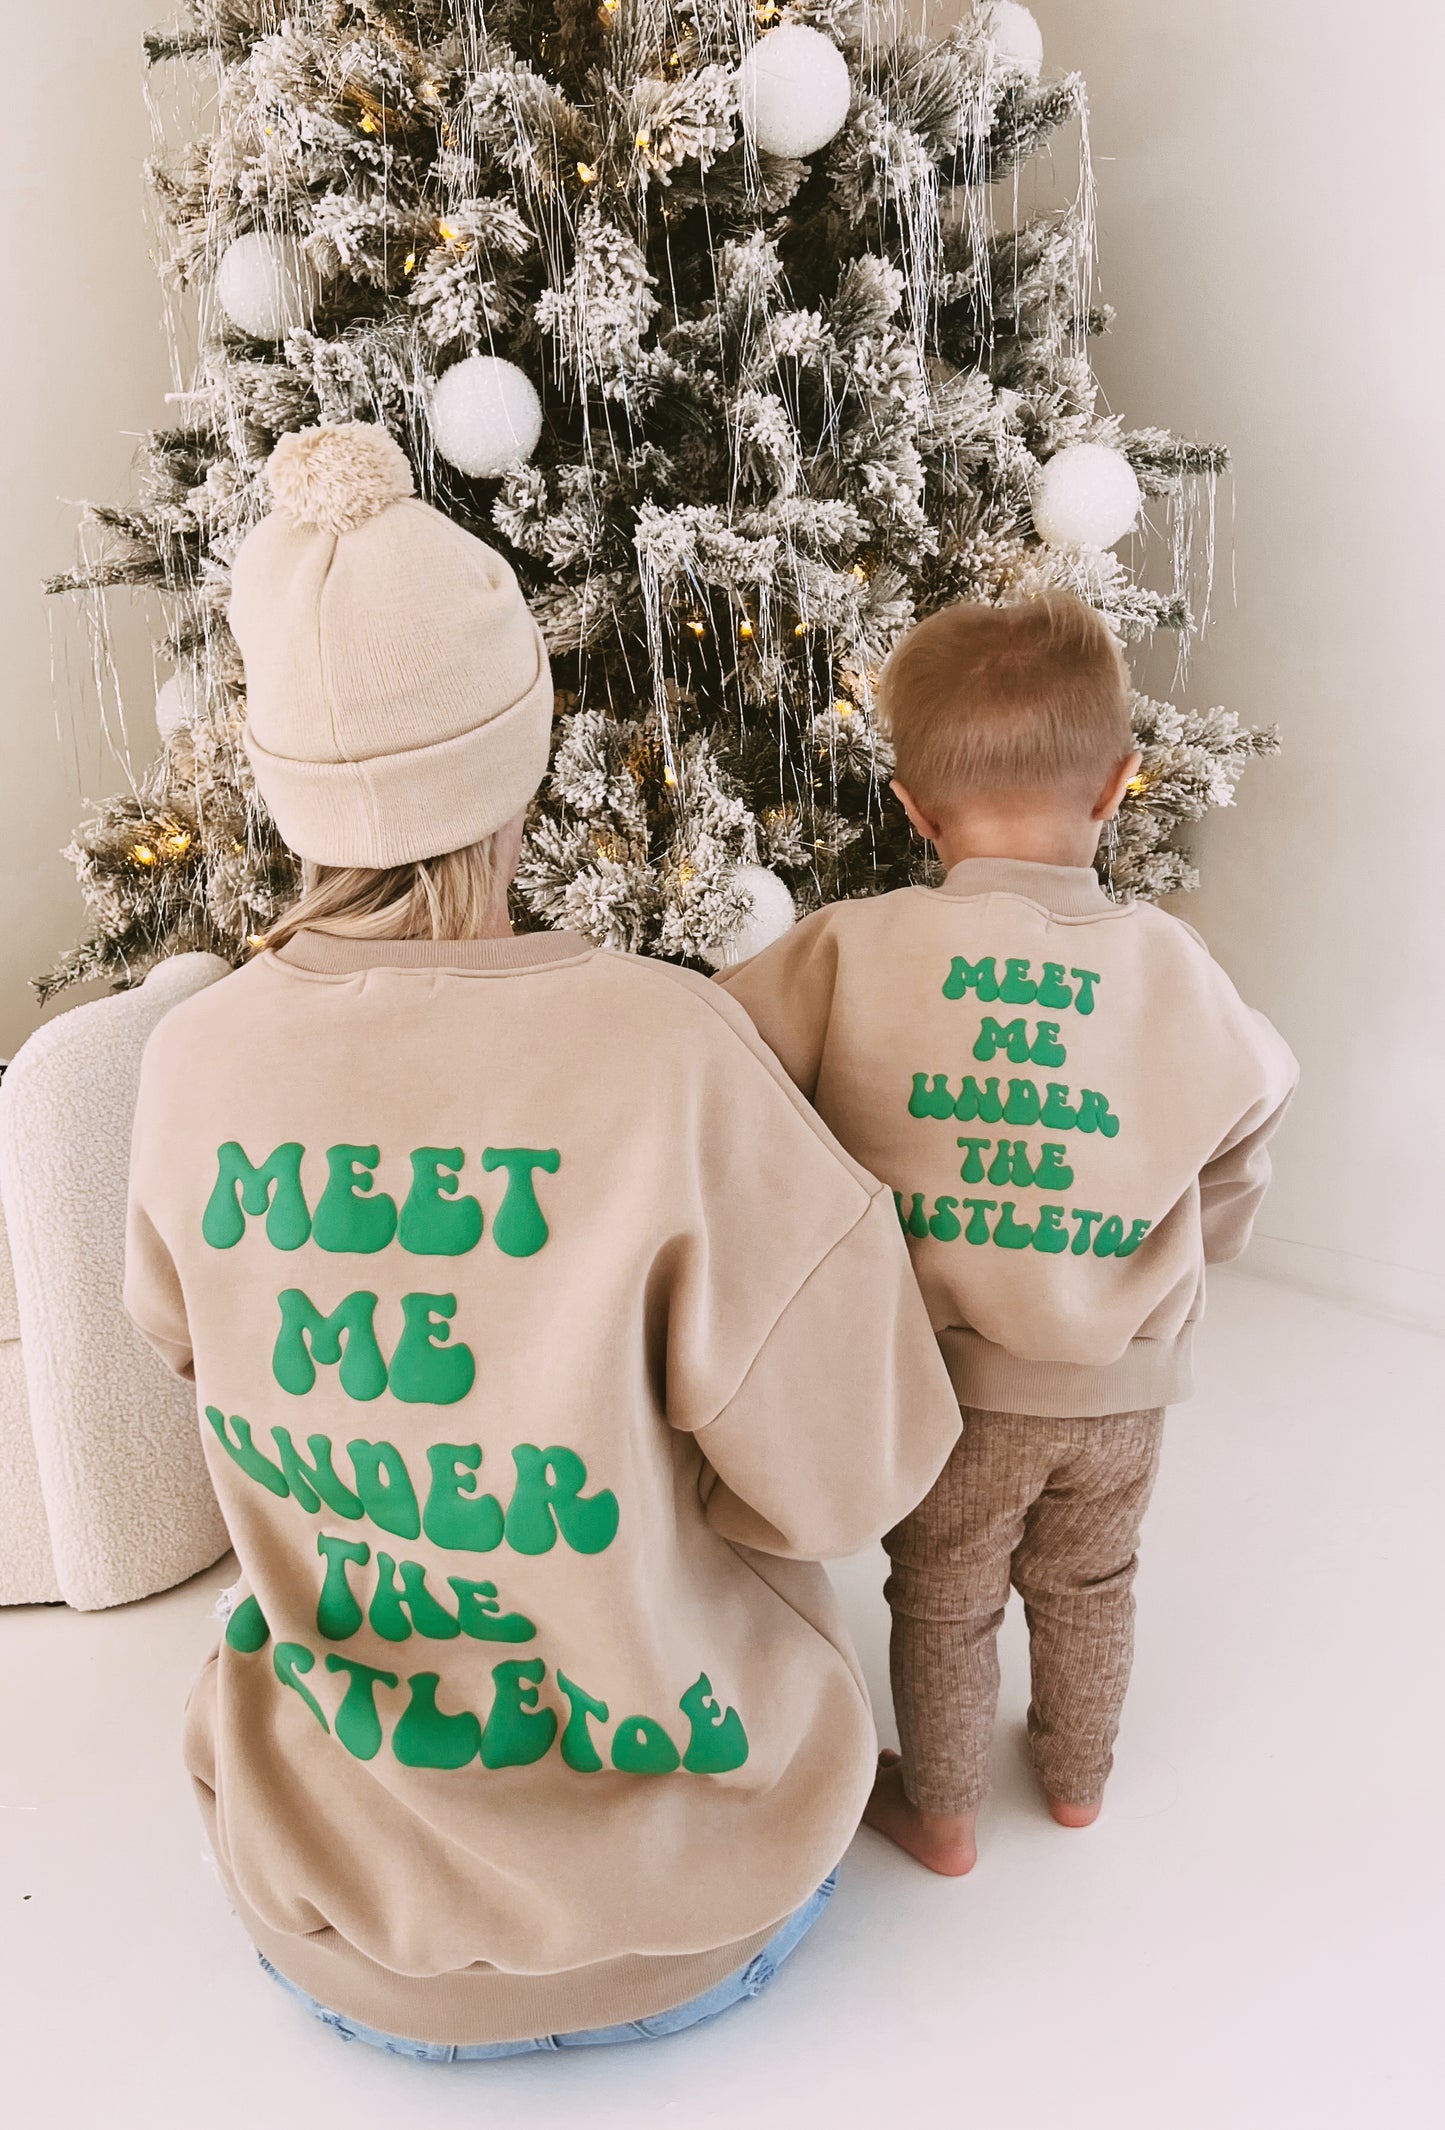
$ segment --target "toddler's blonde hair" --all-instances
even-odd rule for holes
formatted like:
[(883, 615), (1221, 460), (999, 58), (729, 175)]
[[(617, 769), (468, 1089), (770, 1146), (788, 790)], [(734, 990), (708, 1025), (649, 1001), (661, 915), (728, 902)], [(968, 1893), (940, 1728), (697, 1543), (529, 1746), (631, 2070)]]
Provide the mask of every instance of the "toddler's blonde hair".
[(894, 742), (897, 777), (919, 804), (934, 808), (966, 792), (995, 793), (1077, 784), (1095, 791), (1133, 748), (1129, 709), (1129, 676), (1119, 645), (1100, 614), (1069, 594), (1050, 592), (1010, 607), (959, 601), (917, 624), (897, 645), (883, 671), (879, 699), (882, 722)]
[(303, 893), (264, 937), (265, 948), (277, 950), (305, 928), (351, 938), (386, 940), (416, 939), (461, 940), (483, 936), (505, 911), (508, 884), (498, 844), (505, 831), (499, 831), (459, 850), (379, 870), (306, 863), (303, 874)]

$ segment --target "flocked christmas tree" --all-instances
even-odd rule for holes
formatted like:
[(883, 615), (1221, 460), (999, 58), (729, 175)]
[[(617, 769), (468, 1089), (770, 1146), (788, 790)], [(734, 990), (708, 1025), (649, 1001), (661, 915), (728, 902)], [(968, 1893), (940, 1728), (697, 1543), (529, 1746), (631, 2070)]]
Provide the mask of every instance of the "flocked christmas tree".
[[(155, 588), (174, 672), (157, 705), (163, 749), (138, 787), (97, 809), (73, 846), (93, 929), (44, 987), (98, 974), (134, 981), (160, 955), (202, 946), (241, 958), (296, 889), (296, 869), (258, 803), (239, 744), (244, 678), (225, 621), (230, 557), (269, 501), (263, 466), (278, 435), (322, 421), (381, 420), (411, 454), (422, 493), (512, 558), (550, 644), (558, 693), (553, 769), (531, 822), (518, 889), (518, 918), (702, 963), (737, 958), (821, 900), (880, 891), (924, 874), (927, 859), (887, 792), (888, 755), (871, 710), (880, 662), (912, 618), (960, 596), (1006, 602), (1055, 584), (1080, 591), (1132, 642), (1161, 627), (1189, 635), (1193, 501), (1224, 465), (1221, 451), (1122, 427), (1099, 409), (1087, 341), (1109, 321), (1090, 304), (1091, 200), (1086, 159), (1073, 206), (1033, 217), (1009, 213), (1009, 178), (1084, 105), (1079, 78), (1046, 79), (1035, 20), (1011, 0), (987, 0), (946, 36), (926, 38), (847, 0), (197, 0), (187, 24), (148, 41), (153, 63), (214, 70), (214, 130), (155, 168), (171, 286), (198, 296), (202, 354), (173, 426), (145, 439), (134, 503), (91, 513), (95, 535), (62, 589)], [(1245, 763), (1275, 744), (1220, 711), (1198, 714), (1140, 698), (1135, 716), (1145, 764), (1102, 865), (1114, 893), (1154, 897), (1193, 880), (1176, 830), (1231, 797)], [(1164, 518), (1172, 583), (1153, 591), (1113, 551), (1139, 516), (1142, 494)]]

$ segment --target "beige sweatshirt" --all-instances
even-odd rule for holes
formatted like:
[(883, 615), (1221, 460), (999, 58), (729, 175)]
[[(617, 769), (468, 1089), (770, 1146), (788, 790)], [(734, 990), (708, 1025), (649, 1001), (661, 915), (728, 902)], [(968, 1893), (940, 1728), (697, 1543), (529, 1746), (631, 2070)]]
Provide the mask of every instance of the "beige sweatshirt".
[(822, 909), (763, 954), (718, 979), (744, 1005), (796, 1084), (855, 1157), (893, 1186), (923, 1292), (961, 1403), (978, 1408), (1070, 1418), (1164, 1405), (1190, 1394), (1190, 1335), (1204, 1303), (1204, 1263), (1232, 1258), (1244, 1247), (1271, 1172), (1266, 1146), (1296, 1085), (1297, 1065), (1275, 1030), (1244, 1004), (1192, 929), (1154, 907), (1111, 902), (1091, 870), (983, 858), (956, 865), (938, 890), (915, 888)]
[(948, 1456), (959, 1420), (886, 1192), (845, 1155), (799, 1097), (738, 1007), (702, 979), (557, 935), (446, 946), (351, 943), (309, 933), (174, 1011), (151, 1039), (136, 1120), (126, 1302), (142, 1331), (195, 1386), (209, 1465), (242, 1568), (241, 1598), (189, 1702), (185, 1748), (229, 1891), (262, 1951), (286, 1977), (340, 2012), (405, 2037), (472, 2044), (602, 2026), (671, 2009), (740, 1967), (823, 1878), (849, 1843), (870, 1784), (875, 1739), (861, 1674), (817, 1558), (854, 1550), (915, 1504)]

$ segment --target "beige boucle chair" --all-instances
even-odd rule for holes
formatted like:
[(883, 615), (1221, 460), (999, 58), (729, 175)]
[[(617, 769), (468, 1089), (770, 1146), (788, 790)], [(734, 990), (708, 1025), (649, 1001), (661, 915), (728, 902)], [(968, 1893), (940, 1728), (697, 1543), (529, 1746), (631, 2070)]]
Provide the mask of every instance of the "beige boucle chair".
[(60, 1598), (32, 1437), (20, 1339), (19, 1313), (5, 1223), (0, 1217), (0, 1500), (5, 1508), (0, 1524), (0, 1604), (54, 1601)]
[(169, 1587), (213, 1563), (229, 1545), (203, 1461), (192, 1388), (172, 1377), (123, 1314), (122, 1292), (129, 1147), (142, 1053), (151, 1030), (174, 1005), (228, 973), (227, 963), (197, 953), (162, 962), (135, 990), (76, 1008), (35, 1032), (0, 1081), (0, 1528), (0, 1604), (61, 1600), (84, 1611), (120, 1604)]

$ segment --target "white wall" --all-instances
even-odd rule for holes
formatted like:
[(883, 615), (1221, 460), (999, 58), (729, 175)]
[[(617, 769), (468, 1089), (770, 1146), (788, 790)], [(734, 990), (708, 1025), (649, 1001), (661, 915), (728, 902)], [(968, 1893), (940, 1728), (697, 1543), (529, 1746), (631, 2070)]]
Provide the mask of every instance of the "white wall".
[[(1436, 84), (1445, 71), (1445, 19), (1421, 0), (1382, 0), (1367, 20), (1337, 0), (1035, 0), (1052, 67), (1080, 66), (1090, 78), (1105, 293), (1121, 314), (1099, 362), (1111, 400), (1128, 418), (1228, 441), (1236, 452), (1235, 609), (1226, 598), (1192, 672), (1191, 693), (1283, 724), (1287, 755), (1247, 779), (1240, 808), (1201, 838), (1207, 887), (1187, 908), (1246, 990), (1289, 1034), (1306, 1068), (1254, 1262), (1330, 1291), (1445, 1327), (1445, 942), (1439, 860), (1445, 733), (1437, 623), (1445, 464), (1440, 373), (1445, 156), (1437, 145)], [(139, 90), (138, 38), (157, 0), (55, 0), (12, 23), (6, 141), (13, 181), (4, 188), (6, 282), (25, 326), (0, 340), (7, 465), (0, 599), (12, 690), (0, 731), (5, 931), (0, 967), (0, 1055), (34, 1023), (24, 979), (77, 933), (79, 903), (58, 853), (87, 794), (118, 776), (76, 681), (51, 687), (51, 625), (37, 580), (70, 557), (72, 514), (58, 498), (123, 494), (131, 433), (157, 418), (166, 375), (138, 172), (149, 141)], [(136, 644), (131, 702), (144, 703), (146, 664)], [(141, 759), (153, 743), (143, 710), (131, 723)], [(78, 665), (79, 637), (72, 625), (56, 639)]]
[(1233, 532), (1227, 491), (1221, 516), (1222, 598), (1190, 673), (1189, 694), (1283, 726), (1285, 757), (1248, 775), (1235, 813), (1215, 818), (1200, 839), (1206, 887), (1179, 907), (1205, 934), (1248, 997), (1278, 1021), (1304, 1063), (1302, 1090), (1283, 1137), (1252, 1263), (1342, 1297), (1445, 1328), (1445, 879), (1440, 822), (1445, 795), (1445, 585), (1445, 396), (1438, 357), (1445, 320), (1445, 152), (1438, 126), (1438, 84), (1445, 71), (1445, 17), (1423, 0), (1384, 0), (1365, 17), (1341, 0), (1032, 0), (1052, 68), (1079, 68), (1089, 79), (1104, 294), (1120, 315), (1097, 360), (1111, 404), (1127, 418), (1229, 443), (1235, 456)]
[[(160, 322), (160, 300), (143, 213), (142, 164), (151, 144), (142, 92), (141, 32), (169, 12), (158, 0), (46, 0), (46, 5), (7, 10), (4, 178), (0, 186), (0, 254), (9, 318), (0, 342), (4, 510), (0, 514), (0, 638), (5, 650), (6, 688), (0, 723), (0, 788), (5, 824), (0, 843), (0, 1057), (11, 1054), (39, 1017), (27, 980), (82, 934), (83, 910), (71, 870), (59, 856), (88, 797), (118, 786), (125, 773), (102, 734), (89, 683), (89, 652), (74, 601), (46, 600), (40, 582), (74, 560), (76, 512), (65, 499), (122, 499), (136, 434), (160, 418), (169, 377)], [(124, 596), (114, 601), (137, 765), (153, 750), (146, 619)]]

